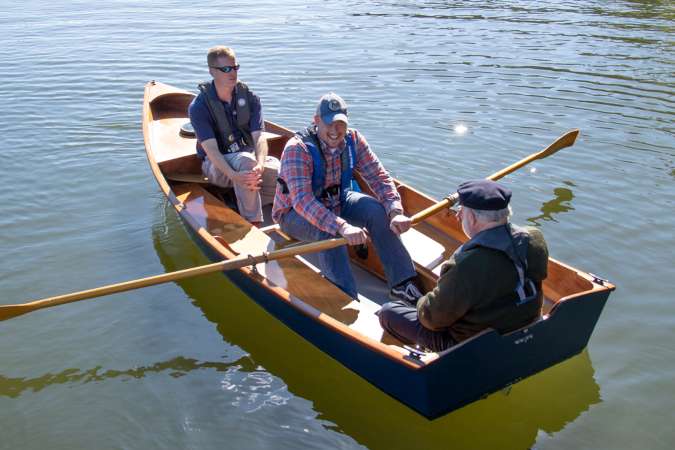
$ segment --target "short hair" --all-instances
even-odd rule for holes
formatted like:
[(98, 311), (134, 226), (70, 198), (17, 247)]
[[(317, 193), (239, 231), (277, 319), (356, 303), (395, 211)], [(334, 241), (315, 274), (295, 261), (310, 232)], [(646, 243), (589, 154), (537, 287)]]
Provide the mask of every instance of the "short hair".
[(463, 209), (467, 209), (471, 211), (474, 215), (477, 221), (484, 223), (498, 222), (502, 223), (506, 223), (510, 218), (512, 214), (512, 210), (510, 205), (505, 208), (497, 210), (479, 210), (462, 206)]
[(236, 60), (236, 56), (234, 50), (229, 47), (220, 45), (221, 46), (215, 46), (210, 48), (207, 53), (207, 63), (209, 67), (213, 66), (219, 57), (227, 57)]

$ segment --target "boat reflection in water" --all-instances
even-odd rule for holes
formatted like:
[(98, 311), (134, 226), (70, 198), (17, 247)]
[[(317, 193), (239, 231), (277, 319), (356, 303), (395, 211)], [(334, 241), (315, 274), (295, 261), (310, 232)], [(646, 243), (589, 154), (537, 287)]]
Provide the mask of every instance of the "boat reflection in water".
[[(574, 198), (574, 194), (572, 190), (564, 187), (555, 188), (553, 192), (555, 198), (547, 202), (543, 203), (540, 209), (542, 213), (536, 217), (528, 218), (527, 221), (533, 225), (540, 225), (540, 221), (556, 221), (554, 215), (574, 210), (574, 206), (571, 206), (571, 202)], [(570, 182), (566, 182), (571, 187), (575, 186)]]
[[(594, 372), (587, 350), (564, 362), (517, 383), (508, 392), (502, 391), (433, 421), (429, 421), (373, 386), (310, 344), (250, 300), (221, 273), (182, 281), (178, 284), (209, 321), (214, 323), (226, 343), (236, 346), (248, 353), (253, 363), (236, 366), (241, 371), (263, 369), (286, 383), (289, 392), (312, 402), (318, 419), (329, 422), (326, 427), (346, 434), (366, 446), (376, 448), (414, 446), (418, 448), (432, 448), (444, 443), (452, 443), (453, 447), (528, 448), (535, 442), (539, 430), (550, 434), (561, 430), (592, 405), (600, 402), (599, 387), (593, 378)], [(199, 254), (198, 250), (168, 204), (163, 223), (153, 227), (153, 240), (160, 261), (167, 272), (185, 268), (185, 254)], [(284, 407), (271, 403), (263, 407)]]
[(105, 370), (100, 366), (88, 369), (69, 368), (57, 373), (50, 372), (34, 378), (11, 378), (0, 375), (0, 397), (18, 398), (23, 394), (29, 392), (37, 393), (48, 387), (56, 385), (80, 385), (95, 382), (102, 382), (117, 379), (122, 381), (130, 379), (140, 379), (154, 374), (167, 373), (172, 376), (180, 376), (196, 370), (208, 369), (225, 372), (234, 367), (242, 366), (242, 361), (226, 362), (199, 361), (195, 359), (178, 356), (169, 360), (148, 365), (121, 370), (117, 369), (109, 369)]

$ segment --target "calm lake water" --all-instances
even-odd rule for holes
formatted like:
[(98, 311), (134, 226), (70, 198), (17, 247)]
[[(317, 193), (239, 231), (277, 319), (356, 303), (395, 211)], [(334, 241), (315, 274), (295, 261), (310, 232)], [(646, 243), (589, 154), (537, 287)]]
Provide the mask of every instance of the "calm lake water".
[(504, 1), (500, 2), (378, 1), (187, 2), (42, 1), (4, 2), (0, 23), (0, 101), (3, 105), (0, 237), (0, 303), (11, 304), (207, 263), (161, 195), (146, 163), (141, 128), (143, 84), (152, 79), (192, 90), (206, 78), (205, 49), (217, 43), (237, 49), (243, 78), (263, 98), (265, 117), (296, 129), (307, 123), (319, 96), (332, 89), (350, 104), (352, 121), (366, 136), (384, 163), (398, 178), (440, 199), (467, 178), (483, 177), (542, 148), (570, 128), (583, 130), (576, 145), (504, 179), (514, 192), (515, 223), (538, 225), (547, 237), (553, 257), (611, 280), (617, 286), (583, 354), (434, 422), (428, 422), (374, 388), (282, 326), (218, 274), (32, 313), (0, 324), (0, 449), (430, 448), (527, 449), (671, 449), (675, 444), (673, 425), (675, 378), (674, 228), (675, 224), (675, 5), (668, 1)]

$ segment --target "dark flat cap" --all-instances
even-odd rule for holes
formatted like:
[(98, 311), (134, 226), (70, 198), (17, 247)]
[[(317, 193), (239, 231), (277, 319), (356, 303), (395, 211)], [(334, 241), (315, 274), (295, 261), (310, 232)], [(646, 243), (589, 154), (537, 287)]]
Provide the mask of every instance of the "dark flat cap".
[(498, 210), (507, 208), (512, 194), (511, 190), (493, 181), (484, 179), (466, 181), (459, 185), (457, 192), (459, 196), (459, 203), (466, 207), (478, 210)]

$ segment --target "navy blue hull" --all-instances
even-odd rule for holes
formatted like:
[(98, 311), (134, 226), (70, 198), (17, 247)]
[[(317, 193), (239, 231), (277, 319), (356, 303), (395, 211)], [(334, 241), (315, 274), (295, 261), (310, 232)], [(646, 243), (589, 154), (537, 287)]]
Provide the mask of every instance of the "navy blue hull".
[[(479, 336), (452, 350), (442, 353), (437, 360), (418, 369), (405, 366), (388, 357), (330, 329), (282, 299), (241, 271), (236, 270), (224, 273), (234, 284), (268, 312), (306, 340), (378, 388), (429, 419), (434, 419), (565, 360), (581, 352), (585, 348), (610, 292), (601, 291), (561, 302), (549, 319), (540, 321), (528, 328), (503, 336), (494, 331)], [(185, 228), (207, 256), (214, 261), (222, 259), (192, 229), (188, 223)]]

